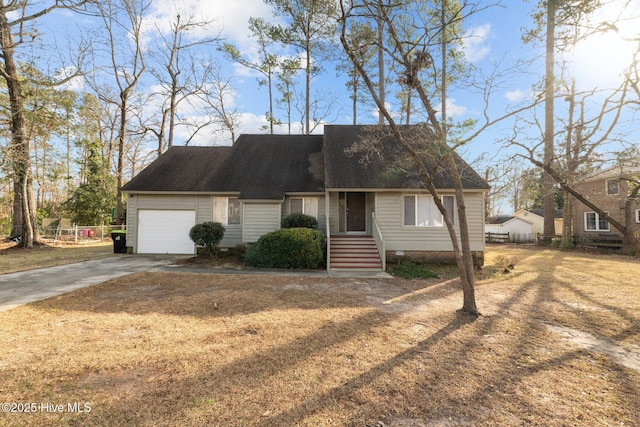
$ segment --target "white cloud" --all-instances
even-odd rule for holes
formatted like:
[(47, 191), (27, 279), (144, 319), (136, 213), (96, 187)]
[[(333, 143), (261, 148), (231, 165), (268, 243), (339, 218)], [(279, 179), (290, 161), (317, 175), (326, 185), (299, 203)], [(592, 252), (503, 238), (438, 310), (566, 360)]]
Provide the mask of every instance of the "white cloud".
[(191, 18), (195, 21), (213, 21), (211, 31), (204, 30), (199, 34), (195, 32), (193, 37), (210, 37), (221, 32), (231, 42), (241, 45), (247, 44), (249, 30), (248, 25), (249, 17), (257, 18), (261, 17), (269, 21), (273, 21), (272, 8), (260, 0), (235, 0), (231, 1), (215, 0), (154, 0), (149, 17), (162, 31), (167, 31), (176, 14), (180, 13), (185, 20)]
[(446, 114), (448, 118), (456, 117), (460, 117), (468, 115), (469, 111), (467, 107), (456, 104), (455, 98), (448, 98), (446, 102), (446, 110), (447, 108)]
[(487, 42), (488, 37), (491, 33), (491, 25), (488, 23), (483, 25), (472, 27), (466, 31), (463, 42), (463, 46), (462, 49), (468, 61), (475, 62), (482, 60), (489, 54), (491, 49)]
[[(61, 85), (61, 89), (65, 90), (76, 91), (80, 91), (84, 89), (85, 85), (85, 81), (83, 77), (78, 76), (72, 78), (68, 81)], [(70, 66), (57, 70), (54, 76), (54, 80), (61, 81), (67, 78), (77, 72), (77, 68), (74, 66)]]
[(505, 95), (508, 101), (513, 102), (518, 102), (522, 100), (528, 96), (528, 94), (521, 90), (519, 89), (515, 89), (517, 90), (507, 92)]

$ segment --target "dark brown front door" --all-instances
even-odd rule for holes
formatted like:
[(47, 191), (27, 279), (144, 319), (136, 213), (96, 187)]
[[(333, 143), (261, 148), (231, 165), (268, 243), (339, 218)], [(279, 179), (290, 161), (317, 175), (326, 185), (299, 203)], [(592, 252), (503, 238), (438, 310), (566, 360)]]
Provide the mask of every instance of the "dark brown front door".
[(362, 192), (348, 192), (346, 195), (346, 202), (347, 232), (366, 232), (366, 193)]

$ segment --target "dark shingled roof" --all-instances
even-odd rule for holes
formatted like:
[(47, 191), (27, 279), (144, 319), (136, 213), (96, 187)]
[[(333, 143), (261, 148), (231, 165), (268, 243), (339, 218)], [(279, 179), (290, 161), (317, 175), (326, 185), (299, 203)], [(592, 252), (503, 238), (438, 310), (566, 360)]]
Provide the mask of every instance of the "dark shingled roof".
[[(286, 193), (315, 193), (324, 192), (325, 188), (382, 189), (424, 188), (421, 176), (402, 148), (391, 137), (371, 138), (371, 129), (381, 129), (374, 126), (340, 126), (326, 125), (324, 135), (241, 135), (232, 147), (172, 147), (159, 157), (121, 189), (126, 193), (147, 192), (186, 192), (239, 193), (240, 199), (266, 199), (281, 200)], [(467, 189), (489, 189), (488, 184), (463, 160), (455, 154), (455, 159), (462, 176), (463, 186)], [(433, 169), (436, 164), (427, 155), (436, 153), (432, 157), (438, 160), (437, 145), (421, 142), (415, 137), (416, 146), (423, 151), (428, 168)], [(433, 181), (436, 187), (442, 189), (453, 189), (450, 173), (440, 165)], [(361, 147), (367, 139), (377, 139), (373, 146), (377, 150), (377, 154)], [(417, 131), (420, 127), (406, 127)]]
[(322, 160), (322, 135), (241, 135), (234, 145), (231, 155), (220, 169), (215, 178), (222, 187), (216, 187), (221, 191), (239, 191), (241, 199), (282, 199), (287, 192), (324, 192)]
[[(544, 217), (544, 209), (524, 209), (532, 213), (541, 217)], [(561, 209), (554, 209), (554, 218), (563, 218), (563, 210)]]
[(183, 192), (205, 191), (203, 183), (211, 181), (219, 168), (227, 159), (231, 153), (232, 147), (196, 147), (174, 146), (169, 149), (144, 169), (130, 181), (121, 188), (125, 192), (148, 191)]
[(507, 215), (502, 215), (498, 216), (488, 217), (485, 222), (487, 224), (494, 224), (496, 225), (503, 224), (516, 217)]
[[(332, 189), (343, 188), (381, 188), (386, 189), (425, 188), (423, 179), (413, 161), (406, 152), (388, 133), (388, 128), (381, 128), (377, 126), (361, 126), (333, 125), (325, 127), (325, 186)], [(434, 175), (434, 186), (440, 189), (453, 189), (452, 177), (447, 168), (436, 163), (442, 157), (438, 152), (438, 145), (426, 141), (428, 133), (422, 126), (404, 126), (403, 130), (416, 149), (421, 152), (426, 166)], [(454, 157), (462, 178), (463, 189), (489, 189), (489, 185), (460, 157), (454, 153)]]
[(173, 147), (163, 154), (123, 187), (124, 192), (164, 191), (169, 192), (239, 192), (242, 199), (283, 199), (285, 192), (324, 192), (323, 180), (322, 135), (241, 135), (232, 147)]

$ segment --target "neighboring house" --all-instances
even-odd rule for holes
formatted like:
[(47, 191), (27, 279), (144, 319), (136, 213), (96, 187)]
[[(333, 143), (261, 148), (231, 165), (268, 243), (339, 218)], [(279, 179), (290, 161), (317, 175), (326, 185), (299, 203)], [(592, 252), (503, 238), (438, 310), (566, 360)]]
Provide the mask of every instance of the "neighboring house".
[[(629, 218), (625, 220), (626, 205), (630, 191), (630, 187), (626, 177), (640, 177), (640, 167), (624, 169), (614, 168), (603, 171), (575, 185), (576, 190), (597, 206), (606, 212), (614, 219), (622, 224), (629, 223), (635, 232), (640, 232), (640, 200), (629, 203)], [(574, 234), (579, 236), (586, 235), (621, 234), (591, 208), (574, 199), (573, 212), (573, 220)]]
[[(388, 258), (421, 256), (432, 258), (452, 257), (452, 245), (442, 217), (415, 168), (404, 169), (411, 163), (396, 142), (386, 137), (372, 150), (356, 148), (371, 138), (371, 126), (326, 126), (324, 135), (241, 135), (232, 147), (172, 147), (122, 188), (128, 195), (127, 218), (127, 244), (134, 253), (195, 253), (195, 248), (187, 234), (194, 224), (206, 221), (219, 221), (227, 228), (220, 247), (226, 248), (253, 243), (262, 235), (280, 228), (281, 219), (290, 213), (301, 212), (318, 218), (318, 229), (328, 236), (328, 268), (332, 270), (340, 268), (381, 269)], [(456, 154), (456, 163), (462, 175), (471, 244), (478, 263), (482, 264), (484, 249), (483, 199), (489, 185)], [(443, 202), (457, 225), (454, 190), (449, 172), (432, 161), (427, 162), (428, 168), (438, 168), (433, 184), (441, 191)], [(436, 144), (424, 142), (423, 150), (436, 151)]]
[(535, 235), (533, 231), (533, 223), (519, 217), (506, 215), (488, 217), (485, 224), (485, 232), (501, 234), (509, 233), (508, 241), (518, 243), (527, 243), (535, 241)]
[[(513, 216), (521, 218), (531, 223), (532, 223), (532, 231), (535, 235), (540, 234), (542, 235), (544, 231), (544, 209), (520, 209), (513, 214)], [(554, 210), (554, 227), (556, 235), (562, 235), (563, 223), (563, 210)]]

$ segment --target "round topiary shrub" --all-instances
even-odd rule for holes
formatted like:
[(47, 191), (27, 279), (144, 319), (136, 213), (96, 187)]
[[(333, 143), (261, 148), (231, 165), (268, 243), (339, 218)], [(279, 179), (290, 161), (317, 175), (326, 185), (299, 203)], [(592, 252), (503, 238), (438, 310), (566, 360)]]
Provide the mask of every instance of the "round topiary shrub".
[(301, 213), (292, 213), (284, 218), (281, 223), (282, 228), (310, 228), (315, 229), (317, 226), (317, 219), (311, 216)]
[(189, 232), (189, 237), (196, 245), (205, 247), (209, 255), (213, 256), (217, 247), (220, 243), (224, 235), (225, 229), (221, 223), (217, 222), (205, 222), (194, 225)]
[(246, 265), (263, 268), (288, 268), (295, 269), (302, 268), (311, 269), (316, 268), (323, 262), (323, 251), (322, 246), (324, 237), (319, 231), (307, 228), (285, 228), (264, 235), (246, 251), (244, 260)]

